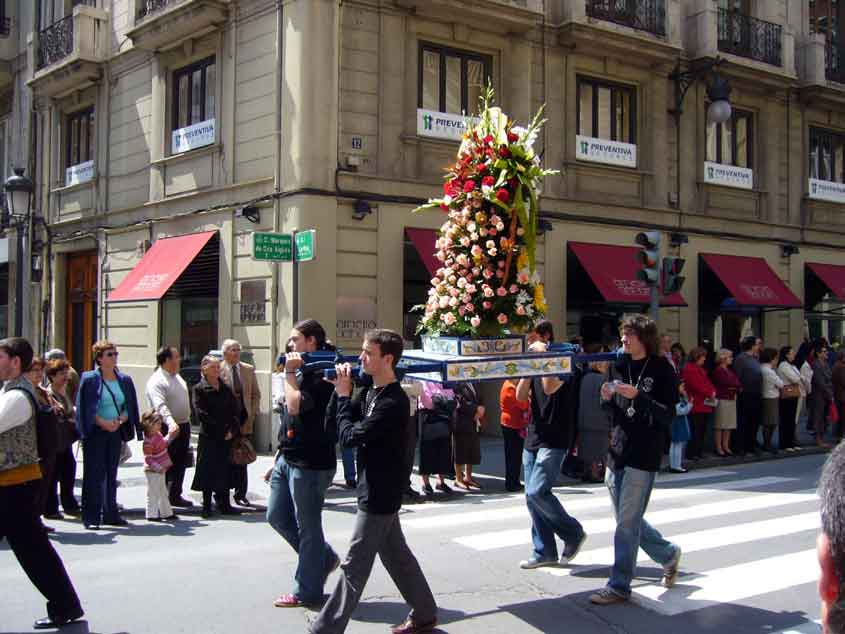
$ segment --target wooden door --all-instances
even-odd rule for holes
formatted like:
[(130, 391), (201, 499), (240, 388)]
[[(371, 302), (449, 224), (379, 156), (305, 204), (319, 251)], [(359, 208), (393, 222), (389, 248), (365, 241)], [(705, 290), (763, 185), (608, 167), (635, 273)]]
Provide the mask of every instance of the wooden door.
[(65, 351), (72, 366), (80, 372), (94, 368), (91, 347), (96, 340), (97, 332), (96, 316), (97, 312), (97, 251), (74, 253), (67, 257), (67, 310)]

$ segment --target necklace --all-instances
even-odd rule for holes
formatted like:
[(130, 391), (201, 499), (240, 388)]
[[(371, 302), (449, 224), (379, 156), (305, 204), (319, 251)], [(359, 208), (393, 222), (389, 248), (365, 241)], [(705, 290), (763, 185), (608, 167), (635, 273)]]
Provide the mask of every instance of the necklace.
[[(628, 365), (629, 383), (633, 385), (639, 391), (640, 382), (647, 367), (649, 362), (650, 358), (647, 358), (645, 363), (638, 376), (636, 384), (634, 384), (632, 377), (631, 368), (631, 364)], [(636, 415), (636, 410), (633, 405), (633, 399), (626, 411), (627, 416), (632, 419)]]

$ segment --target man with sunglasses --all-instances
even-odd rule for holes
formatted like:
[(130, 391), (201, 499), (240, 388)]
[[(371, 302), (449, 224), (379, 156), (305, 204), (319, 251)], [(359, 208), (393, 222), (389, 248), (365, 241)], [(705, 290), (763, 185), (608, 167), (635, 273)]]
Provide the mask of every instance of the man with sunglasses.
[(817, 540), (817, 553), (821, 570), (818, 587), (821, 600), (821, 619), (825, 634), (845, 634), (845, 443), (840, 443), (830, 455), (824, 467), (819, 487), (822, 529)]

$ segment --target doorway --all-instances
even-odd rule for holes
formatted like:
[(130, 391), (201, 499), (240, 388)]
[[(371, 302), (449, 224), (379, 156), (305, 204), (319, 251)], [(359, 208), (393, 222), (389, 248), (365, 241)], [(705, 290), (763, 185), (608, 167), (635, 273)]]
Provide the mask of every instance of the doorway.
[(65, 349), (69, 362), (79, 372), (94, 369), (91, 348), (97, 337), (97, 298), (98, 294), (97, 275), (97, 251), (87, 251), (67, 255), (67, 304)]

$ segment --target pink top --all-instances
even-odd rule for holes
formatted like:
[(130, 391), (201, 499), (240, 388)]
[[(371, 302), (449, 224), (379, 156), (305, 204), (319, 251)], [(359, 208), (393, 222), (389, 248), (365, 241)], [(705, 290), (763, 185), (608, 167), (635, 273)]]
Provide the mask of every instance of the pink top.
[(163, 473), (172, 466), (172, 461), (167, 451), (169, 440), (163, 437), (160, 431), (150, 435), (145, 434), (145, 438), (143, 442), (143, 451), (145, 458), (145, 470)]
[(422, 392), (419, 398), (419, 406), (423, 409), (433, 409), (432, 396), (441, 395), (449, 399), (454, 399), (455, 397), (454, 392), (450, 389), (443, 388), (440, 384), (434, 382), (424, 381), (422, 383), (423, 387)]

